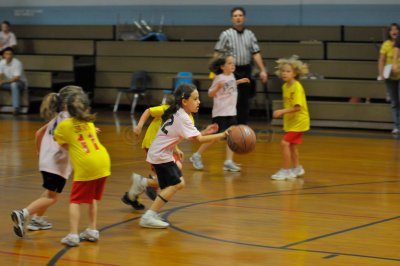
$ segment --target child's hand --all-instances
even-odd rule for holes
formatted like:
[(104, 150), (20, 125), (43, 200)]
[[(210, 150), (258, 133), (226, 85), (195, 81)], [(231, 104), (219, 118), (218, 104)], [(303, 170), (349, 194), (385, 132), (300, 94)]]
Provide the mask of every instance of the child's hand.
[(96, 127), (95, 129), (97, 134), (100, 134), (102, 132), (101, 129)]
[(246, 83), (250, 83), (250, 79), (248, 78), (244, 78), (237, 80), (238, 85), (239, 84)]
[(140, 136), (142, 129), (143, 128), (138, 126), (134, 128), (133, 131), (135, 135)]
[(208, 125), (204, 131), (204, 135), (207, 135), (212, 134), (218, 132), (219, 127), (218, 124), (214, 123), (209, 125)]
[(176, 147), (174, 151), (175, 154), (179, 157), (181, 162), (185, 161), (184, 160), (184, 155), (183, 151)]
[(283, 111), (284, 110), (277, 110), (273, 112), (273, 116), (274, 118), (278, 118), (282, 116), (284, 114)]

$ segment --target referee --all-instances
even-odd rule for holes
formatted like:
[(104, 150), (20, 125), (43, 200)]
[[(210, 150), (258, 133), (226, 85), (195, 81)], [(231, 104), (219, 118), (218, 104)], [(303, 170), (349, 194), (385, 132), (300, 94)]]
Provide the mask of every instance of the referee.
[(218, 53), (222, 53), (227, 52), (233, 55), (235, 59), (236, 69), (234, 73), (236, 79), (249, 78), (252, 82), (238, 85), (237, 117), (239, 124), (247, 124), (249, 113), (249, 99), (255, 95), (255, 81), (251, 79), (252, 69), (252, 61), (253, 59), (260, 71), (259, 75), (262, 82), (267, 83), (268, 75), (264, 65), (257, 40), (253, 32), (244, 27), (245, 15), (245, 11), (243, 7), (234, 7), (231, 11), (231, 19), (233, 27), (222, 32), (215, 46), (215, 51)]

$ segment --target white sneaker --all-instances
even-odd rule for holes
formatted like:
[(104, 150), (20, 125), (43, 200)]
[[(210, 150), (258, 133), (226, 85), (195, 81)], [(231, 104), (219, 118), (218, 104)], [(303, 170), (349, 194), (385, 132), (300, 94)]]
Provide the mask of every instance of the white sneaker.
[(28, 230), (33, 231), (43, 230), (47, 230), (52, 228), (52, 224), (49, 222), (43, 217), (39, 218), (37, 217), (33, 217), (27, 227)]
[(193, 167), (197, 170), (202, 170), (204, 169), (204, 165), (203, 164), (201, 155), (197, 153), (193, 153), (191, 157), (188, 159), (193, 163)]
[(167, 228), (169, 225), (170, 224), (166, 222), (160, 219), (162, 218), (157, 215), (155, 215), (153, 216), (148, 214), (144, 214), (140, 219), (140, 223), (139, 223), (142, 227), (149, 228), (158, 228), (162, 229), (163, 228)]
[(69, 234), (61, 240), (61, 243), (68, 246), (73, 247), (78, 246), (80, 241), (79, 238), (80, 237), (76, 234)]
[(86, 231), (81, 232), (79, 236), (80, 240), (86, 240), (92, 242), (97, 242), (99, 239), (99, 231), (97, 230), (93, 230), (88, 228), (84, 230)]
[(305, 174), (305, 171), (303, 167), (301, 166), (299, 166), (291, 169), (293, 174), (296, 176), (294, 177), (298, 177), (301, 176)]
[(391, 133), (395, 135), (399, 134), (399, 129), (398, 128), (394, 128)]
[(277, 180), (294, 179), (296, 177), (294, 173), (290, 170), (292, 169), (280, 169), (278, 172), (271, 176), (271, 179)]
[(25, 227), (26, 219), (24, 216), (23, 210), (13, 210), (11, 214), (11, 218), (14, 224), (14, 228), (13, 226), (14, 232), (17, 236), (22, 237), (25, 235)]
[(131, 177), (133, 182), (133, 193), (136, 197), (137, 196), (141, 194), (145, 191), (146, 187), (142, 185), (141, 179), (146, 178), (138, 174), (134, 173), (133, 173)]
[(236, 172), (240, 172), (241, 170), (241, 168), (231, 160), (225, 160), (224, 163), (223, 170), (227, 171)]

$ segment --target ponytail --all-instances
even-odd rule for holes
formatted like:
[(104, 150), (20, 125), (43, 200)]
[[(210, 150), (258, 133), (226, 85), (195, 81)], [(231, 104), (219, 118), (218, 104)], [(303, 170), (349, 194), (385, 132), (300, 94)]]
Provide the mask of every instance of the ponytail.
[(40, 111), (41, 117), (45, 118), (46, 120), (50, 120), (56, 116), (59, 112), (63, 111), (65, 107), (67, 104), (68, 97), (73, 94), (84, 94), (84, 92), (82, 88), (78, 86), (69, 85), (60, 89), (59, 93), (50, 93), (46, 95), (42, 101), (40, 108)]
[(95, 115), (90, 113), (89, 100), (87, 96), (87, 95), (80, 93), (71, 94), (69, 98), (68, 96), (67, 106), (70, 116), (79, 120), (87, 122), (91, 122), (95, 120)]
[(50, 120), (56, 116), (59, 111), (61, 100), (57, 93), (52, 92), (46, 95), (42, 101), (40, 108), (40, 115), (47, 120)]
[(193, 91), (197, 89), (193, 84), (181, 84), (176, 90), (174, 93), (174, 100), (170, 106), (164, 113), (162, 117), (163, 122), (164, 122), (171, 118), (182, 106), (182, 100), (185, 99), (189, 99)]

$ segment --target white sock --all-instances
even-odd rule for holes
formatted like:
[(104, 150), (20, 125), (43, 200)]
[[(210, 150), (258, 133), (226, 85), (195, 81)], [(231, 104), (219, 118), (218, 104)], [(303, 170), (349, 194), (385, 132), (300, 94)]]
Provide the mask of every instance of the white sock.
[(145, 214), (143, 215), (146, 216), (151, 216), (152, 217), (156, 215), (158, 213), (152, 210), (147, 210)]
[(141, 180), (141, 184), (143, 187), (147, 187), (148, 185), (148, 181), (146, 177), (143, 177)]
[(28, 212), (27, 208), (23, 208), (25, 209), (22, 209), (24, 218), (27, 218), (29, 215), (29, 210)]

